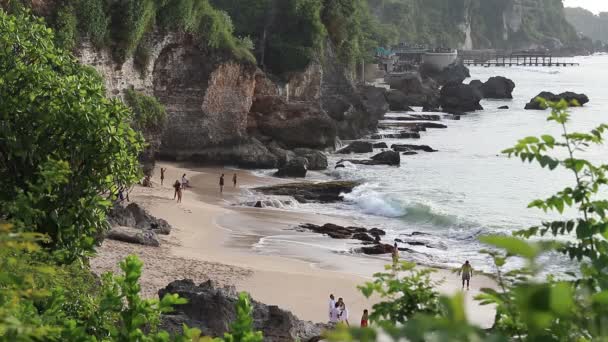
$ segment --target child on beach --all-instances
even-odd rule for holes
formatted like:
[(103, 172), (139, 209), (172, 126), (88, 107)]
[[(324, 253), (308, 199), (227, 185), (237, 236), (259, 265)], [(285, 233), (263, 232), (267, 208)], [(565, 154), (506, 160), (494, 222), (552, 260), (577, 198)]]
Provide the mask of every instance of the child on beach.
[(363, 315), (361, 319), (361, 327), (363, 328), (368, 327), (368, 319), (369, 321), (368, 315), (368, 311), (366, 308), (363, 313)]

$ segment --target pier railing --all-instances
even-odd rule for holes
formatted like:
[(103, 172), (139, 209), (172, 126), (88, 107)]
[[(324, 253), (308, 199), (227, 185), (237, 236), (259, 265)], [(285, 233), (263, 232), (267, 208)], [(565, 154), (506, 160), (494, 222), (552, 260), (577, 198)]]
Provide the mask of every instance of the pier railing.
[(459, 57), (466, 66), (483, 66), (488, 67), (492, 66), (501, 67), (524, 66), (539, 67), (555, 67), (578, 66), (578, 63), (567, 61), (554, 57), (550, 53), (542, 52), (528, 52), (504, 53), (493, 51), (459, 51)]

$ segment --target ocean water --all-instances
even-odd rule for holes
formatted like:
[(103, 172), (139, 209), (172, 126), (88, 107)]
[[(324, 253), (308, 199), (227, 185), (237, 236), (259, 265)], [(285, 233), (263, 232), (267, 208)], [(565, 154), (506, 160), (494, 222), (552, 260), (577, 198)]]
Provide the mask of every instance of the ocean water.
[[(513, 100), (486, 100), (482, 102), (484, 110), (462, 116), (460, 121), (442, 120), (448, 129), (430, 129), (418, 140), (383, 140), (389, 145), (396, 143), (427, 144), (440, 152), (403, 156), (401, 167), (347, 165), (347, 168), (333, 170), (332, 166), (344, 156), (330, 155), (330, 170), (323, 173), (313, 173), (310, 178), (322, 180), (333, 179), (360, 180), (363, 184), (345, 197), (344, 203), (328, 205), (310, 204), (293, 204), (285, 209), (337, 215), (355, 220), (359, 226), (384, 228), (388, 233), (387, 239), (399, 238), (428, 243), (432, 247), (403, 245), (416, 253), (402, 253), (404, 258), (433, 266), (456, 267), (466, 259), (470, 260), (478, 270), (493, 271), (490, 260), (478, 251), (484, 247), (478, 240), (484, 234), (507, 234), (560, 216), (526, 208), (533, 199), (547, 197), (574, 181), (573, 175), (565, 170), (549, 171), (502, 155), (501, 151), (514, 145), (518, 139), (532, 135), (561, 134), (561, 128), (546, 120), (548, 112), (523, 110), (526, 103), (541, 91), (571, 91), (586, 93), (591, 101), (585, 107), (572, 109), (571, 131), (588, 130), (608, 120), (608, 55), (573, 58), (581, 66), (544, 68), (536, 67), (471, 67), (472, 79), (486, 80), (492, 76), (506, 76), (516, 83)], [(288, 249), (289, 241), (301, 243), (307, 239), (337, 253), (348, 252), (351, 246), (334, 241), (327, 242), (304, 233), (301, 237), (290, 235), (290, 240), (283, 237), (272, 244), (272, 237), (265, 238), (259, 249), (281, 246)], [(561, 272), (568, 263), (565, 259), (552, 256), (546, 258), (546, 272), (553, 273)], [(580, 155), (595, 161), (608, 161), (608, 145), (584, 152)], [(423, 232), (431, 235), (406, 237), (413, 232)], [(497, 110), (502, 105), (508, 105), (510, 110)], [(574, 214), (566, 211), (565, 216)]]

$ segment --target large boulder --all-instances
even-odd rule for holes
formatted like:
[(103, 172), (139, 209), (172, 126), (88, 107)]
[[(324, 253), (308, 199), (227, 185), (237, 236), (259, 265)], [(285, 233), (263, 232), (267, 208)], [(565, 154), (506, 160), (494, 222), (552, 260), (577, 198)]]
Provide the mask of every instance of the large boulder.
[(470, 85), (454, 83), (449, 83), (442, 88), (440, 94), (440, 101), (442, 109), (446, 112), (456, 114), (478, 110), (483, 110), (483, 107), (479, 104), (483, 97), (479, 90)]
[(511, 80), (507, 78), (500, 76), (492, 77), (486, 82), (481, 86), (481, 91), (484, 98), (501, 99), (512, 99), (512, 93), (515, 87), (515, 83)]
[(374, 245), (368, 246), (364, 246), (356, 249), (355, 251), (361, 253), (369, 255), (376, 255), (389, 254), (393, 252), (395, 248), (391, 245), (385, 244), (376, 244)]
[(375, 155), (371, 158), (372, 160), (381, 164), (388, 165), (400, 165), (400, 154), (394, 151), (385, 151)]
[[(200, 329), (203, 335), (213, 337), (221, 337), (230, 330), (231, 323), (237, 318), (236, 305), (238, 298), (238, 293), (234, 287), (219, 288), (211, 281), (196, 286), (192, 280), (177, 280), (159, 291), (159, 297), (163, 298), (167, 294), (176, 294), (188, 300), (187, 304), (176, 305), (173, 312), (165, 314), (161, 317), (161, 327), (171, 333), (176, 335), (180, 333), (184, 324), (190, 327)], [(252, 299), (251, 304), (254, 330), (263, 332), (264, 341), (273, 342), (312, 341), (318, 341), (323, 333), (328, 327), (323, 324), (316, 324), (300, 320), (290, 312), (283, 310), (276, 306), (264, 304)]]
[[(433, 79), (427, 79), (423, 80), (418, 72), (409, 72), (402, 75), (392, 77), (387, 80), (391, 89), (397, 90), (401, 92), (401, 94), (398, 93), (392, 94), (393, 100), (399, 100), (400, 105), (415, 106), (420, 106), (428, 108), (435, 108), (439, 97), (439, 86)], [(388, 101), (390, 92), (386, 92), (387, 99)], [(398, 98), (394, 95), (399, 95)]]
[(580, 106), (581, 106), (589, 102), (589, 98), (584, 94), (580, 94), (572, 92), (564, 92), (560, 94), (556, 94), (549, 92), (543, 91), (533, 98), (526, 104), (525, 109), (530, 110), (541, 110), (546, 109), (541, 106), (540, 102), (536, 101), (537, 98), (542, 98), (548, 101), (557, 102), (563, 99), (571, 106), (575, 106), (574, 100), (576, 100)]
[(421, 73), (423, 78), (430, 78), (434, 80), (441, 85), (445, 85), (449, 83), (462, 83), (466, 78), (470, 77), (470, 71), (463, 63), (458, 61), (451, 64), (440, 71), (438, 71), (434, 68), (426, 65), (422, 67)]
[(318, 171), (327, 169), (328, 163), (327, 156), (323, 152), (316, 150), (304, 148), (298, 148), (293, 151), (297, 156), (305, 158), (307, 161), (308, 170), (313, 170)]
[(150, 230), (160, 234), (164, 234), (166, 235), (170, 233), (172, 228), (170, 224), (166, 221), (155, 217), (151, 215), (142, 207), (138, 204), (133, 202), (125, 206), (118, 204), (111, 208), (107, 215), (107, 219), (109, 224), (114, 227), (120, 227), (118, 226), (136, 228), (140, 230)]
[(282, 184), (270, 186), (254, 188), (253, 190), (260, 192), (267, 195), (286, 196), (294, 197), (297, 201), (302, 203), (315, 202), (319, 202), (326, 203), (342, 201), (343, 199), (343, 194), (352, 192), (353, 188), (361, 184), (350, 181), (330, 181), (332, 182), (310, 183), (294, 183)]
[(292, 148), (301, 147), (318, 148), (333, 147), (337, 134), (337, 129), (334, 120), (330, 117), (319, 106), (312, 103), (304, 102), (295, 102), (287, 103), (283, 98), (274, 96), (260, 96), (254, 101), (249, 118), (255, 121), (257, 130), (262, 134), (280, 142), (287, 147)]
[(275, 176), (280, 177), (305, 178), (307, 171), (307, 166), (308, 162), (306, 158), (301, 157), (297, 157), (290, 160), (283, 166), (279, 168), (275, 175)]
[(144, 230), (130, 227), (120, 226), (114, 226), (111, 230), (106, 233), (106, 238), (113, 240), (129, 243), (155, 247), (160, 247), (160, 241), (158, 237), (154, 231), (150, 230)]
[(373, 144), (369, 142), (359, 141), (354, 141), (347, 146), (337, 151), (336, 153), (341, 154), (362, 153), (368, 153), (373, 152)]
[(412, 111), (414, 110), (408, 106), (412, 101), (412, 99), (405, 95), (402, 91), (396, 90), (391, 90), (386, 93), (386, 99), (389, 105), (389, 109), (392, 111)]

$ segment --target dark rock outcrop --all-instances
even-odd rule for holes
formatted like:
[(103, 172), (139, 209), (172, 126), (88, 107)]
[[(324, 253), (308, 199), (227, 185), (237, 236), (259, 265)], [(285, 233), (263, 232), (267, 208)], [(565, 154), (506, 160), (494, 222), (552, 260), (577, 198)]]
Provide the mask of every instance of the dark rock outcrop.
[[(436, 108), (439, 96), (439, 86), (435, 81), (429, 78), (423, 80), (418, 72), (409, 72), (402, 75), (390, 78), (388, 82), (391, 88), (400, 91), (399, 101), (402, 105), (413, 106), (420, 106), (428, 108)], [(391, 93), (388, 91), (387, 95)]]
[[(238, 300), (238, 294), (234, 287), (219, 288), (211, 281), (196, 286), (192, 280), (176, 280), (158, 292), (160, 298), (167, 294), (177, 294), (181, 297), (187, 299), (189, 303), (175, 306), (175, 311), (161, 316), (161, 327), (173, 334), (179, 334), (184, 324), (190, 327), (200, 329), (204, 336), (221, 337), (225, 333), (229, 331), (230, 325), (235, 320), (237, 315), (235, 306)], [(263, 332), (264, 341), (275, 342), (308, 341), (318, 341), (323, 333), (328, 327), (322, 324), (316, 324), (299, 320), (295, 315), (278, 307), (261, 303), (252, 299), (251, 303), (253, 310), (252, 314), (254, 330)]]
[(398, 133), (381, 134), (383, 135), (377, 134), (372, 135), (371, 134), (370, 139), (374, 140), (385, 139), (383, 138), (392, 139), (420, 139), (420, 133), (416, 132), (408, 131), (403, 131)]
[(317, 150), (302, 148), (298, 148), (293, 150), (294, 154), (298, 156), (307, 159), (307, 164), (308, 170), (313, 170), (318, 171), (327, 169), (328, 163), (327, 156), (322, 152)]
[(473, 80), (469, 82), (469, 85), (481, 91), (482, 88), (484, 83), (482, 81), (478, 80)]
[(502, 110), (509, 109), (509, 106), (502, 106), (498, 107), (498, 109)]
[(391, 90), (386, 93), (386, 99), (389, 105), (389, 109), (392, 111), (410, 111), (410, 112), (414, 111), (410, 106), (409, 108), (409, 103), (412, 103), (411, 99), (402, 92), (398, 90)]
[(423, 66), (421, 73), (423, 78), (431, 78), (441, 85), (445, 85), (449, 83), (462, 83), (466, 78), (470, 77), (470, 71), (463, 63), (459, 62), (454, 62), (440, 71), (428, 66)]
[(393, 151), (385, 151), (375, 155), (370, 159), (380, 164), (387, 165), (395, 166), (400, 165), (400, 154)]
[(368, 153), (373, 152), (373, 144), (369, 142), (361, 141), (354, 141), (347, 146), (337, 151), (336, 153), (341, 154), (362, 153)]
[(499, 99), (513, 99), (512, 93), (515, 87), (515, 83), (511, 80), (507, 78), (500, 76), (492, 77), (486, 82), (481, 86), (481, 91), (484, 98)]
[(412, 151), (437, 152), (438, 151), (427, 145), (423, 145), (403, 144), (395, 144), (390, 147), (397, 152)]
[(121, 204), (117, 204), (108, 212), (107, 217), (108, 223), (112, 226), (119, 226), (136, 228), (140, 230), (150, 230), (156, 233), (167, 235), (170, 233), (172, 228), (167, 221), (155, 217), (151, 215), (143, 208), (136, 203), (131, 203), (125, 207)]
[(160, 247), (160, 241), (158, 237), (154, 231), (150, 230), (144, 230), (130, 227), (120, 226), (115, 226), (106, 234), (106, 238), (123, 242), (148, 246), (156, 247)]
[(325, 203), (342, 201), (342, 194), (351, 192), (360, 183), (349, 181), (331, 181), (333, 182), (311, 183), (294, 183), (282, 184), (270, 186), (254, 188), (255, 190), (268, 195), (290, 196), (294, 197), (297, 201), (302, 203), (313, 202), (320, 202)]
[(541, 110), (546, 109), (541, 106), (540, 102), (536, 101), (537, 98), (542, 98), (548, 101), (557, 102), (563, 99), (568, 102), (570, 106), (574, 106), (574, 100), (578, 101), (578, 105), (582, 106), (590, 101), (586, 94), (580, 94), (572, 92), (565, 92), (557, 95), (553, 93), (549, 92), (540, 92), (536, 97), (532, 98), (530, 102), (526, 104), (525, 109), (528, 110)]
[(276, 177), (284, 177), (301, 178), (305, 178), (308, 170), (307, 166), (308, 164), (308, 159), (301, 157), (297, 157), (290, 160), (284, 165), (278, 169), (278, 170), (275, 174)]
[(329, 223), (321, 226), (313, 224), (304, 224), (297, 227), (296, 230), (306, 231), (310, 231), (321, 234), (327, 235), (334, 239), (350, 239), (359, 240), (365, 242), (371, 242), (376, 241), (376, 237), (383, 236), (386, 234), (383, 230), (376, 228), (368, 229), (361, 227), (345, 227), (338, 225)]
[(388, 145), (384, 142), (379, 142), (381, 143), (377, 143), (373, 144), (373, 148), (383, 149), (384, 148), (388, 148)]
[(441, 91), (440, 102), (443, 110), (448, 113), (457, 114), (479, 110), (483, 110), (483, 107), (479, 104), (483, 97), (480, 91), (469, 85), (453, 83), (449, 83), (442, 88)]
[(393, 252), (394, 250), (394, 246), (387, 244), (377, 244), (375, 245), (369, 246), (365, 246), (355, 249), (355, 251), (361, 253), (369, 255), (376, 255), (389, 254)]

